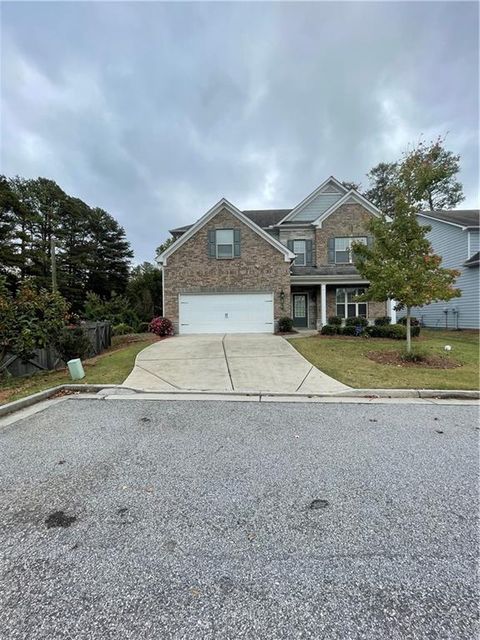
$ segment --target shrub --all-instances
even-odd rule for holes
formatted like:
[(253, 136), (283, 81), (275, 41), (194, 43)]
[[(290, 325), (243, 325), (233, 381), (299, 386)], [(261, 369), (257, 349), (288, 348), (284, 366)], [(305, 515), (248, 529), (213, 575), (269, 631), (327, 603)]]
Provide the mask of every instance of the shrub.
[(406, 329), (404, 326), (397, 324), (391, 325), (376, 325), (368, 327), (366, 331), (370, 337), (377, 338), (404, 339), (406, 338)]
[(390, 325), (391, 319), (392, 318), (388, 316), (385, 316), (381, 317), (375, 318), (374, 323), (376, 326), (381, 326)]
[(82, 359), (88, 355), (92, 350), (92, 344), (82, 326), (76, 326), (71, 328), (65, 327), (60, 334), (55, 342), (55, 347), (62, 359), (66, 363), (72, 359), (78, 358)]
[(168, 318), (162, 317), (153, 318), (149, 325), (149, 330), (159, 336), (169, 336), (173, 335), (174, 331), (173, 326), (171, 322)]
[(291, 332), (293, 328), (293, 321), (290, 317), (286, 316), (279, 318), (278, 325), (278, 330), (281, 332)]
[[(412, 328), (415, 326), (420, 326), (420, 322), (417, 318), (412, 316), (410, 319), (410, 323)], [(399, 324), (406, 325), (407, 319), (406, 315), (397, 320), (398, 325)]]
[(345, 325), (344, 327), (340, 328), (339, 332), (341, 335), (350, 336), (354, 336), (358, 335), (357, 332), (356, 326), (352, 325)]
[(408, 362), (412, 362), (417, 363), (426, 361), (429, 355), (424, 351), (416, 348), (409, 352), (405, 350), (402, 351), (400, 357), (402, 361)]
[(118, 324), (117, 324), (112, 327), (112, 331), (114, 336), (125, 335), (129, 334), (134, 333), (134, 331), (133, 327), (125, 323), (120, 323)]
[(331, 316), (328, 318), (328, 322), (330, 325), (341, 326), (342, 322), (342, 318), (339, 316)]
[(149, 322), (140, 322), (138, 326), (138, 332), (141, 333), (145, 333), (149, 331)]
[(23, 284), (14, 297), (7, 288), (5, 278), (0, 277), (0, 363), (9, 351), (25, 360), (29, 358), (37, 348), (43, 348), (55, 342), (65, 325), (68, 309), (68, 303), (57, 293), (53, 293), (43, 289), (36, 289), (28, 280)]
[(363, 317), (350, 317), (352, 318), (347, 318), (345, 322), (346, 326), (360, 326), (364, 327), (368, 326), (368, 319)]
[(323, 335), (335, 335), (339, 332), (339, 328), (337, 325), (331, 324), (326, 324), (321, 328), (320, 333)]

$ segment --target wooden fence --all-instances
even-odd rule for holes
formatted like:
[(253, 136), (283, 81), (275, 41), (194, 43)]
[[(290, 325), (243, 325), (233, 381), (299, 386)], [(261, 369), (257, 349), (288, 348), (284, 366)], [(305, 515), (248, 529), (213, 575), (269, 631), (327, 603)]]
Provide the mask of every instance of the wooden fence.
[[(6, 373), (15, 377), (29, 375), (42, 371), (46, 371), (53, 370), (65, 367), (65, 363), (61, 359), (58, 353), (54, 347), (50, 346), (45, 348), (35, 350), (34, 355), (25, 362), (20, 357), (13, 354), (8, 354), (0, 365), (0, 374)], [(111, 326), (109, 322), (90, 322), (83, 325), (91, 344), (91, 349), (87, 357), (92, 357), (99, 354), (111, 345)]]

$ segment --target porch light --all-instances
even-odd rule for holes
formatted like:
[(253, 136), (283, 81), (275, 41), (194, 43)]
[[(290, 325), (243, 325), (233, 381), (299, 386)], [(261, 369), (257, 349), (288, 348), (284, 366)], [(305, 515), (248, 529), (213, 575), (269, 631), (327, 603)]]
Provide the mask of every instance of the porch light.
[(281, 309), (284, 310), (285, 298), (285, 293), (282, 288), (282, 290), (280, 292), (280, 301)]

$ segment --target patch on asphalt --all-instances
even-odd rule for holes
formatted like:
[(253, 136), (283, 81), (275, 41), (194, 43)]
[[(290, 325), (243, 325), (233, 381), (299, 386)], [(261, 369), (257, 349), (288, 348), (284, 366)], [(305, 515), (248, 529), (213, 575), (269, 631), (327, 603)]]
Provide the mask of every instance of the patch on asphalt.
[(309, 509), (314, 510), (319, 509), (323, 509), (329, 506), (329, 502), (327, 500), (323, 499), (315, 499), (309, 504)]
[(150, 423), (151, 421), (151, 419), (147, 417), (143, 417), (139, 420), (143, 423)]
[(135, 521), (133, 517), (129, 516), (128, 515), (128, 508), (126, 507), (121, 507), (117, 509), (117, 513), (120, 517), (120, 521), (115, 521), (119, 524), (131, 524)]
[(227, 594), (233, 591), (234, 587), (234, 581), (228, 576), (222, 576), (218, 581), (218, 585), (221, 591), (225, 594)]
[(171, 552), (175, 551), (175, 550), (177, 546), (177, 542), (173, 540), (169, 540), (165, 542), (164, 547), (165, 547), (167, 551)]
[(46, 518), (45, 523), (48, 528), (60, 527), (65, 528), (69, 527), (77, 520), (77, 516), (70, 516), (66, 515), (64, 511), (54, 511)]

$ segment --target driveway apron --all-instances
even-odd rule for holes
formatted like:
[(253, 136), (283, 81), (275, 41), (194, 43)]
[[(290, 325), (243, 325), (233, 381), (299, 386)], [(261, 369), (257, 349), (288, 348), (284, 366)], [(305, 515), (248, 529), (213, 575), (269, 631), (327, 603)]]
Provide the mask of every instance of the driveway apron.
[(350, 388), (316, 369), (282, 337), (268, 334), (203, 334), (197, 335), (176, 336), (151, 345), (138, 354), (134, 369), (122, 385), (127, 387), (147, 391), (206, 391), (304, 393), (334, 393)]

